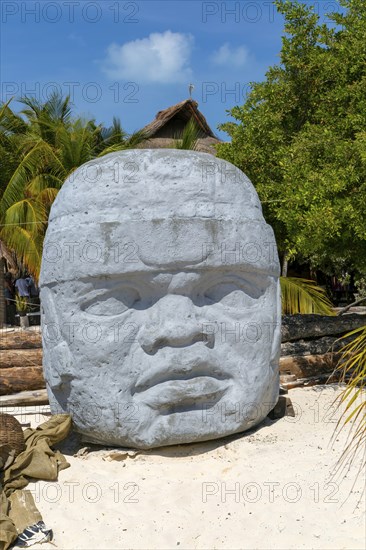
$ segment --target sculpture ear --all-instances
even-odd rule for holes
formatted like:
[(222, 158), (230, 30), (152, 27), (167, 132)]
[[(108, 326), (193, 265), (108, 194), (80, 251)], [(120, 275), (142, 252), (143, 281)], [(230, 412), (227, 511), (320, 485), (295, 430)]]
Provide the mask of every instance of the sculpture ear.
[(72, 356), (67, 343), (63, 338), (56, 307), (54, 295), (51, 288), (42, 288), (41, 292), (42, 314), (42, 324), (43, 352), (43, 366), (46, 380), (51, 388), (58, 388), (73, 377), (72, 370)]
[(54, 295), (51, 288), (42, 287), (40, 291), (41, 313), (42, 330), (46, 330), (48, 325), (59, 326), (58, 316), (57, 311), (55, 306), (55, 302)]
[(54, 347), (47, 346), (44, 351), (43, 368), (44, 366), (45, 377), (49, 385), (53, 389), (60, 388), (64, 384), (69, 382), (74, 376), (72, 365), (72, 357), (66, 342), (62, 341)]

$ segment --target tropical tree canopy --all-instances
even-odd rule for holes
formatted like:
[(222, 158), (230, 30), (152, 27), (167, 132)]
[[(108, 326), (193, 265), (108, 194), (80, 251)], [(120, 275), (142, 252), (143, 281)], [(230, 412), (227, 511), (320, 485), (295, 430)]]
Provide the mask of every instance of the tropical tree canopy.
[(336, 274), (345, 268), (361, 273), (366, 273), (366, 50), (366, 3), (362, 0), (340, 0), (344, 12), (327, 15), (333, 26), (321, 24), (313, 8), (298, 2), (278, 0), (274, 3), (285, 19), (285, 33), (283, 37), (280, 64), (270, 67), (263, 82), (254, 83), (244, 105), (233, 108), (229, 114), (236, 120), (221, 125), (233, 141), (218, 145), (218, 156), (227, 159), (247, 173), (258, 191), (267, 221), (273, 226), (282, 256), (309, 262), (312, 267)]
[(22, 98), (24, 108), (19, 115), (14, 113), (7, 103), (0, 108), (0, 243), (2, 247), (15, 252), (18, 261), (37, 278), (40, 270), (43, 240), (46, 228), (50, 208), (65, 179), (79, 166), (92, 159), (114, 151), (133, 147), (144, 138), (140, 132), (127, 137), (118, 119), (114, 119), (112, 128), (105, 128), (91, 120), (73, 117), (69, 98), (63, 98), (54, 93), (46, 102), (42, 103), (33, 98)]

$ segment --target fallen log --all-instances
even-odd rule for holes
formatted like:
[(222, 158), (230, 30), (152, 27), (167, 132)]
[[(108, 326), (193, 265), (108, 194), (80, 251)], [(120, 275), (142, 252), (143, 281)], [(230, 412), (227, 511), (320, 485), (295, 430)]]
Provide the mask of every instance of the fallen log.
[(280, 369), (280, 374), (285, 375), (293, 375), (298, 379), (303, 378), (314, 377), (333, 372), (338, 362), (340, 355), (336, 353), (327, 353), (320, 355), (292, 356), (281, 357), (279, 365)]
[(338, 311), (337, 314), (339, 316), (344, 314), (349, 310), (354, 307), (364, 302), (366, 302), (366, 297), (364, 297), (357, 300), (343, 308)]
[(35, 367), (13, 368), (5, 368), (0, 370), (0, 395), (8, 395), (26, 390), (36, 390), (45, 388), (45, 383), (42, 366), (33, 366)]
[(333, 384), (340, 381), (338, 377), (331, 374), (324, 374), (320, 376), (312, 376), (309, 378), (299, 378), (296, 380), (283, 384), (287, 390), (292, 390), (295, 388), (301, 388), (309, 386), (314, 386), (328, 384)]
[(328, 336), (312, 340), (299, 340), (292, 342), (285, 342), (281, 344), (281, 357), (295, 355), (319, 355), (332, 352), (339, 351), (343, 346), (352, 341), (356, 337), (350, 337), (342, 339), (335, 336)]
[(309, 314), (307, 315), (284, 315), (282, 321), (281, 338), (282, 342), (289, 342), (306, 339), (315, 338), (320, 338), (324, 336), (339, 336), (355, 329), (366, 325), (366, 315), (353, 313), (342, 316), (325, 316)]
[(42, 356), (43, 354), (42, 349), (19, 349), (15, 350), (0, 350), (0, 370), (5, 369), (18, 368), (25, 367), (38, 366), (42, 364)]
[(282, 386), (288, 384), (288, 383), (296, 381), (296, 377), (295, 375), (291, 375), (285, 374), (280, 373), (280, 385)]
[(288, 390), (293, 389), (299, 387), (305, 387), (317, 385), (333, 384), (341, 381), (337, 374), (330, 373), (322, 375), (313, 377), (303, 378), (298, 379), (293, 381), (285, 382), (282, 385)]
[(16, 330), (12, 332), (8, 331), (0, 331), (0, 350), (19, 349), (27, 349), (42, 348), (42, 336), (40, 331), (30, 330)]
[(0, 407), (11, 407), (41, 405), (47, 405), (49, 401), (48, 400), (47, 389), (41, 389), (40, 390), (28, 391), (23, 391), (16, 393), (12, 395), (8, 395), (0, 396)]

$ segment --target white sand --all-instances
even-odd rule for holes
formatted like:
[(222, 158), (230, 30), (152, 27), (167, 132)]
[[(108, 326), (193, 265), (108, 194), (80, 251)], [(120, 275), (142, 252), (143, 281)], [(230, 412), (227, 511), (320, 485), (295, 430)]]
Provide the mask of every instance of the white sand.
[[(291, 390), (289, 394), (299, 415), (295, 418), (287, 417), (273, 422), (268, 421), (256, 430), (246, 435), (208, 443), (165, 448), (151, 452), (129, 453), (111, 449), (95, 450), (83, 457), (74, 457), (73, 453), (79, 448), (74, 443), (61, 447), (72, 467), (61, 472), (58, 483), (39, 482), (30, 485), (46, 525), (54, 530), (54, 543), (33, 546), (45, 550), (57, 547), (61, 549), (166, 549), (178, 548), (217, 549), (352, 549), (365, 548), (365, 524), (362, 493), (365, 477), (360, 474), (352, 491), (358, 464), (352, 466), (345, 477), (339, 476), (327, 486), (346, 439), (346, 432), (342, 433), (331, 446), (330, 442), (338, 415), (333, 413), (332, 402), (339, 389), (328, 386)], [(33, 426), (43, 421), (46, 417), (25, 415), (22, 420), (31, 418)]]

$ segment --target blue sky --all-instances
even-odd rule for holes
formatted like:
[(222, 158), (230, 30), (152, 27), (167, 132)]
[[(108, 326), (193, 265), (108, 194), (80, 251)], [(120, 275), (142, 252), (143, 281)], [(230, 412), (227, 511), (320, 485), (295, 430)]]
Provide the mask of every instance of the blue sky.
[[(217, 125), (230, 119), (226, 111), (238, 104), (243, 104), (249, 82), (262, 80), (268, 67), (278, 62), (284, 21), (276, 11), (270, 0), (214, 1), (176, 0), (85, 0), (1, 0), (1, 99), (6, 102), (11, 96), (32, 95), (44, 101), (56, 88), (65, 95), (70, 94), (76, 113), (90, 117), (107, 126), (111, 124), (113, 116), (119, 117), (125, 130), (132, 133), (154, 119), (157, 112), (187, 98), (189, 82), (194, 84), (193, 96), (214, 131), (224, 140), (228, 137), (217, 129)], [(327, 21), (326, 12), (340, 10), (338, 2), (321, 0), (313, 3), (322, 21)], [(20, 104), (13, 103), (16, 110)]]

